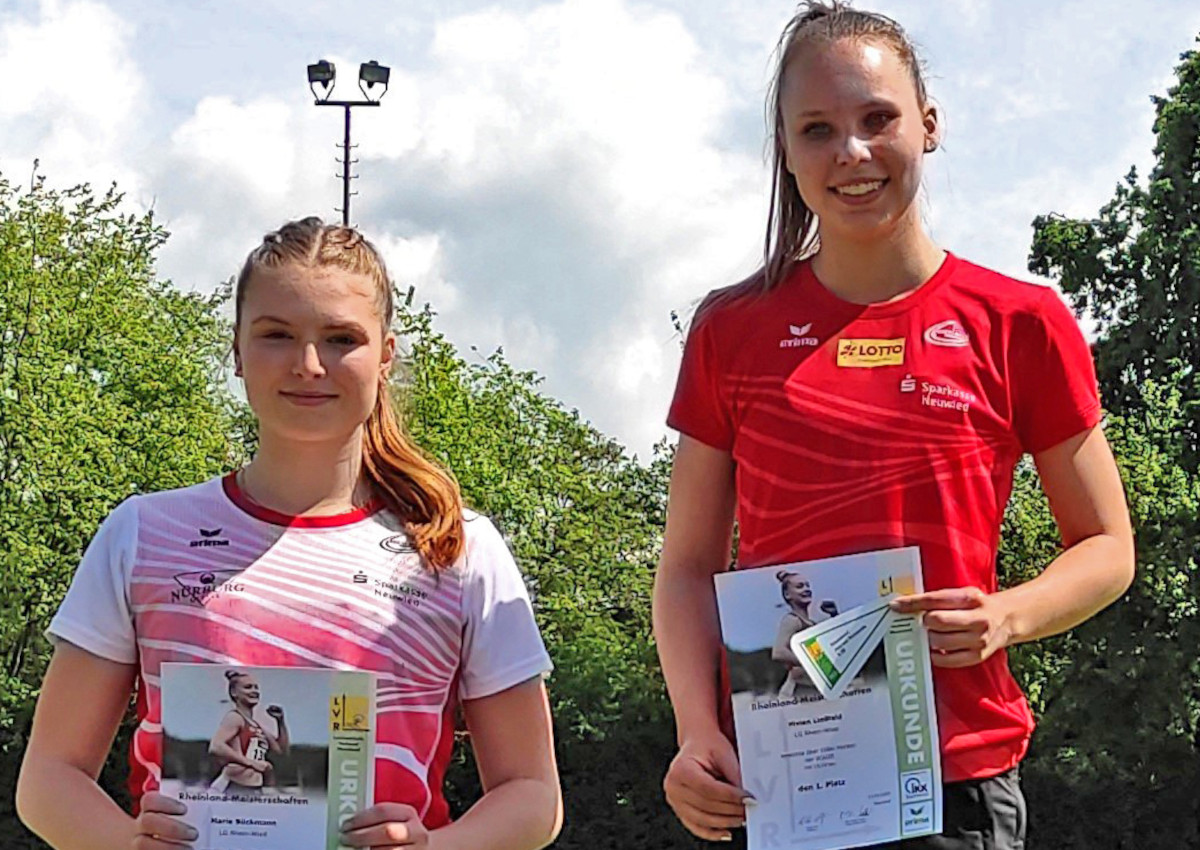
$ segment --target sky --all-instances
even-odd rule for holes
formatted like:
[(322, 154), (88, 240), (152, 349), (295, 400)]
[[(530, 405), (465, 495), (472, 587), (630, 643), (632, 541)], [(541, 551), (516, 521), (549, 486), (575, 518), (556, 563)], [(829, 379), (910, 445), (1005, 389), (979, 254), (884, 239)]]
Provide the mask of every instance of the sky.
[[(795, 5), (763, 0), (501, 0), (364, 0), (350, 4), (289, 1), (0, 0), (0, 173), (13, 182), (29, 181), (34, 159), (52, 186), (118, 184), (130, 212), (151, 210), (172, 235), (159, 257), (159, 274), (185, 290), (209, 291), (230, 277), (262, 235), (289, 219), (313, 214), (339, 220), (341, 110), (314, 107), (304, 74), (307, 63), (329, 58), (342, 78), (333, 97), (357, 97), (357, 65), (372, 58), (393, 69), (381, 107), (354, 111), (352, 140), (357, 144), (352, 219), (382, 250), (394, 278), (437, 312), (436, 326), (470, 359), (501, 346), (513, 364), (544, 376), (544, 390), (646, 461), (663, 425), (681, 353), (671, 311), (686, 317), (707, 291), (746, 277), (760, 260), (767, 208), (763, 105), (774, 44)], [(1144, 175), (1153, 164), (1152, 95), (1166, 94), (1181, 52), (1197, 46), (1200, 5), (1192, 0), (880, 0), (868, 6), (900, 20), (919, 45), (946, 128), (943, 145), (925, 164), (925, 218), (936, 242), (961, 256), (1024, 279), (1034, 217), (1042, 213), (1093, 216), (1133, 165)]]

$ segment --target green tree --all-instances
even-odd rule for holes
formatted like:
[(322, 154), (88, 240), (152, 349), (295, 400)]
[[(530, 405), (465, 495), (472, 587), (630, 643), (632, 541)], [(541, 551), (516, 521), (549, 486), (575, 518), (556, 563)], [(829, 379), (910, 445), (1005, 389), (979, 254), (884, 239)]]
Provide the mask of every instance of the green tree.
[[(1143, 407), (1142, 382), (1167, 379), (1175, 370), (1173, 360), (1183, 364), (1189, 375), (1200, 373), (1200, 51), (1185, 52), (1177, 69), (1177, 82), (1165, 97), (1155, 97), (1156, 162), (1147, 187), (1140, 184), (1136, 170), (1131, 170), (1096, 219), (1074, 219), (1052, 214), (1037, 217), (1030, 270), (1057, 279), (1078, 310), (1084, 311), (1098, 322), (1102, 337), (1096, 348), (1099, 374), (1107, 408), (1119, 413)], [(1187, 435), (1186, 458), (1193, 464), (1200, 456), (1200, 423), (1194, 413), (1180, 423)], [(1196, 400), (1195, 387), (1188, 386), (1186, 399)]]
[[(1200, 507), (1200, 479), (1180, 465), (1182, 423), (1195, 414), (1183, 399), (1187, 378), (1177, 374), (1171, 380), (1145, 383), (1137, 406), (1146, 413), (1110, 416), (1105, 430), (1118, 458), (1137, 535), (1137, 577), (1123, 600), (1065, 635), (1016, 648), (1009, 657), (1041, 721), (1026, 767), (1026, 786), (1030, 801), (1032, 840), (1039, 845), (1070, 848), (1200, 847), (1200, 812), (1195, 791), (1200, 779), (1200, 669), (1196, 652), (1200, 637), (1197, 511)], [(1003, 582), (1019, 582), (1050, 559), (1059, 537), (1031, 465), (1021, 467), (1005, 522), (1000, 562)]]
[[(419, 444), (456, 473), (468, 505), (490, 516), (504, 533), (528, 580), (542, 631), (556, 666), (550, 686), (567, 809), (567, 825), (557, 847), (577, 848), (690, 846), (662, 801), (660, 780), (674, 746), (670, 713), (651, 638), (649, 596), (664, 520), (670, 455), (664, 444), (646, 467), (571, 411), (542, 393), (537, 375), (513, 368), (500, 351), (467, 362), (433, 326), (431, 310), (405, 308), (398, 321), (406, 340), (408, 368), (400, 380), (407, 426)], [(463, 805), (479, 796), (472, 766), (464, 759), (452, 773), (453, 794)]]
[(181, 292), (155, 277), (152, 257), (166, 236), (150, 217), (121, 214), (121, 197), (114, 189), (99, 197), (87, 185), (55, 192), (39, 176), (25, 189), (0, 178), (0, 752), (0, 844), (19, 847), (11, 794), (19, 752), (50, 648), (43, 634), (99, 521), (130, 493), (182, 486), (214, 475), (235, 460), (230, 403), (217, 376), (230, 337), (215, 300)]

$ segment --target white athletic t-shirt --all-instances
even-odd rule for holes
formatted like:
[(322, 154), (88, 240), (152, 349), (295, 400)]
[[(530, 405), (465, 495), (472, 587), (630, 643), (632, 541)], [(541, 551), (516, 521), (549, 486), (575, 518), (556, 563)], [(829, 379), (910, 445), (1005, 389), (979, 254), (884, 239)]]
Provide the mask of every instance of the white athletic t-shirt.
[(487, 518), (467, 512), (464, 554), (455, 565), (436, 574), (423, 566), (392, 516), (385, 511), (360, 510), (338, 516), (299, 518), (272, 512), (246, 499), (231, 475), (191, 487), (128, 498), (104, 522), (90, 545), (48, 632), (105, 659), (139, 666), (138, 724), (131, 746), (130, 788), (135, 801), (158, 786), (161, 776), (161, 713), (158, 673), (163, 662), (207, 662), (253, 666), (297, 666), (368, 670), (378, 674), (375, 802), (398, 801), (414, 806), (431, 829), (450, 820), (441, 785), (453, 745), (453, 713), (458, 700), (489, 696), (551, 670), (520, 572), (499, 533)]

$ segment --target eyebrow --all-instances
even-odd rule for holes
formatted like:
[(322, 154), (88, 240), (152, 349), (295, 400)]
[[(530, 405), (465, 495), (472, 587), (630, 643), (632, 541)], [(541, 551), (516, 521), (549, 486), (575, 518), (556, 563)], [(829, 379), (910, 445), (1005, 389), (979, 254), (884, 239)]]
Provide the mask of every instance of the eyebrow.
[[(877, 109), (883, 108), (888, 109), (898, 109), (897, 105), (893, 101), (878, 99), (873, 99), (860, 104), (857, 108), (862, 110)], [(825, 110), (817, 109), (813, 109), (796, 113), (796, 117), (801, 119), (821, 116), (825, 114)]]
[[(325, 325), (321, 330), (352, 330), (364, 333), (367, 331), (359, 323), (352, 321), (345, 321), (343, 322), (334, 322)], [(252, 326), (260, 324), (277, 324), (286, 326), (290, 326), (291, 323), (282, 318), (270, 315), (265, 315), (257, 317), (250, 322)]]

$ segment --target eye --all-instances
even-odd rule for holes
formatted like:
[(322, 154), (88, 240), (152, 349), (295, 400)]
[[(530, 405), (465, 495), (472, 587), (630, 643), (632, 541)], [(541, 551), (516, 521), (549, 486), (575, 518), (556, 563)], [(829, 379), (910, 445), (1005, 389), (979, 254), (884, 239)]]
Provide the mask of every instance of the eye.
[(819, 139), (827, 137), (830, 132), (830, 127), (827, 123), (821, 122), (816, 122), (805, 125), (801, 130), (801, 135), (806, 138)]
[(329, 342), (335, 345), (342, 346), (354, 346), (359, 344), (359, 340), (354, 336), (350, 334), (339, 334), (329, 338)]
[(261, 334), (262, 338), (269, 339), (285, 339), (290, 337), (290, 334), (280, 329), (270, 329)]
[(876, 111), (868, 114), (864, 122), (867, 129), (874, 133), (883, 132), (892, 122), (896, 116), (892, 113), (884, 111)]

